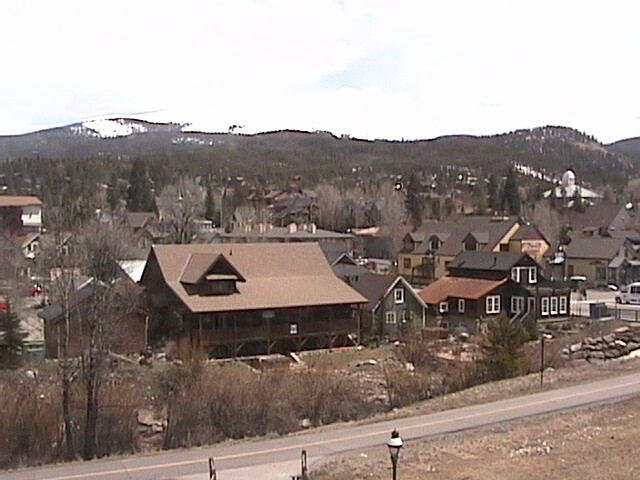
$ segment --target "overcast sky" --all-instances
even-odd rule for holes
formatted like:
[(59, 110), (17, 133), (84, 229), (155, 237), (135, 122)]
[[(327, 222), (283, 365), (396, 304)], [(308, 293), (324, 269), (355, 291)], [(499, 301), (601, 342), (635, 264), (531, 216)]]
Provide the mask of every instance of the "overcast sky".
[(0, 85), (0, 134), (15, 134), (110, 115), (124, 116), (152, 112), (145, 118), (162, 121), (191, 122), (196, 130), (225, 131), (232, 124), (243, 125), (246, 133), (279, 129), (328, 130), (361, 138), (416, 139), (452, 134), (491, 134), (550, 124), (574, 127), (607, 142), (640, 135), (640, 58), (638, 30), (640, 3), (628, 1), (526, 1), (330, 0), (123, 1), (15, 0), (0, 5), (0, 43), (2, 50)]

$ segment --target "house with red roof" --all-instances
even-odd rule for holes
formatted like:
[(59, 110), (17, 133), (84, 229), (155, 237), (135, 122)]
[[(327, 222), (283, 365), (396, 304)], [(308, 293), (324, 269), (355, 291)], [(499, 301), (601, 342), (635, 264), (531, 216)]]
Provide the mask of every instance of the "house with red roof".
[(570, 289), (566, 284), (547, 280), (542, 274), (540, 266), (528, 254), (515, 252), (492, 252), (464, 251), (449, 264), (449, 275), (441, 278), (421, 290), (418, 294), (429, 307), (430, 318), (434, 318), (437, 326), (464, 330), (475, 334), (489, 318), (504, 313), (519, 321), (533, 323), (541, 319), (547, 319), (569, 316)]

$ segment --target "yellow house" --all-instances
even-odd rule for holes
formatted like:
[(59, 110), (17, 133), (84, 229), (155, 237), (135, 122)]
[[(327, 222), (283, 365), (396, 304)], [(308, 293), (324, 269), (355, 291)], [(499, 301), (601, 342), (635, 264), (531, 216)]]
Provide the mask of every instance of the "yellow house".
[[(517, 216), (466, 216), (452, 222), (431, 221), (426, 223), (417, 231), (408, 233), (404, 238), (403, 247), (398, 256), (398, 273), (406, 278), (410, 283), (418, 285), (426, 285), (446, 275), (448, 265), (460, 252), (469, 250), (482, 251), (511, 251), (519, 245), (510, 243), (522, 226), (521, 222)], [(534, 244), (527, 243), (529, 235), (523, 235), (521, 243), (531, 249)]]

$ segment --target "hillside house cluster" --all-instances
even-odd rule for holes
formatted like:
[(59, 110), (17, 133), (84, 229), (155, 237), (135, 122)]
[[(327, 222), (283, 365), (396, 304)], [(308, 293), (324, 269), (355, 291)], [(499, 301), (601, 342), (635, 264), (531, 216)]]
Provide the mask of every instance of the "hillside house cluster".
[[(178, 352), (182, 343), (200, 348), (208, 357), (230, 357), (352, 345), (368, 341), (397, 340), (422, 331), (481, 333), (488, 320), (502, 313), (522, 323), (570, 316), (570, 290), (567, 280), (574, 275), (585, 276), (589, 285), (621, 284), (640, 279), (640, 235), (635, 230), (633, 209), (599, 203), (585, 205), (583, 212), (572, 212), (566, 231), (570, 241), (550, 243), (536, 226), (515, 216), (467, 215), (451, 221), (427, 221), (416, 230), (404, 225), (367, 227), (343, 233), (324, 230), (313, 223), (313, 197), (294, 184), (275, 195), (250, 194), (252, 201), (270, 212), (269, 221), (261, 221), (239, 208), (227, 230), (216, 228), (211, 220), (192, 218), (193, 244), (171, 245), (164, 217), (154, 212), (127, 213), (126, 222), (147, 259), (135, 264), (136, 275), (126, 270), (123, 277), (142, 286), (141, 307), (123, 321), (125, 336), (113, 346), (125, 353), (162, 343), (173, 345)], [(36, 202), (6, 213), (7, 231), (39, 235)], [(56, 356), (59, 342), (60, 305), (43, 310), (48, 356)], [(92, 286), (88, 283), (73, 300), (79, 312), (84, 301), (90, 301)], [(81, 317), (70, 334), (79, 336), (74, 346), (78, 352), (85, 347)]]

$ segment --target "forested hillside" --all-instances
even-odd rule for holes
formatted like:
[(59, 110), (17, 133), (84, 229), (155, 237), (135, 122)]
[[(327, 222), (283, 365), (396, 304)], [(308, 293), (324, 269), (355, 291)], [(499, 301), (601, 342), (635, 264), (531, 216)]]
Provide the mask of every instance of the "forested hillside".
[(631, 158), (619, 149), (612, 149), (597, 142), (593, 137), (569, 128), (551, 126), (484, 137), (464, 136), (449, 136), (428, 140), (410, 141), (362, 140), (335, 136), (327, 132), (280, 131), (254, 135), (187, 132), (183, 126), (174, 124), (157, 124), (119, 118), (117, 125), (126, 133), (107, 138), (79, 124), (18, 136), (0, 137), (0, 185), (6, 194), (36, 194), (50, 206), (63, 206), (81, 215), (125, 199), (132, 176), (131, 166), (135, 160), (143, 164), (153, 188), (157, 193), (180, 177), (202, 178), (219, 187), (237, 177), (242, 177), (254, 187), (266, 190), (269, 186), (285, 187), (293, 175), (302, 176), (306, 187), (312, 188), (319, 183), (328, 183), (344, 189), (372, 184), (386, 178), (408, 178), (412, 172), (421, 171), (423, 178), (434, 179), (434, 187), (441, 195), (451, 189), (463, 174), (486, 179), (491, 175), (505, 176), (511, 164), (526, 165), (550, 178), (558, 178), (567, 168), (572, 168), (584, 184), (620, 191), (638, 170)]

